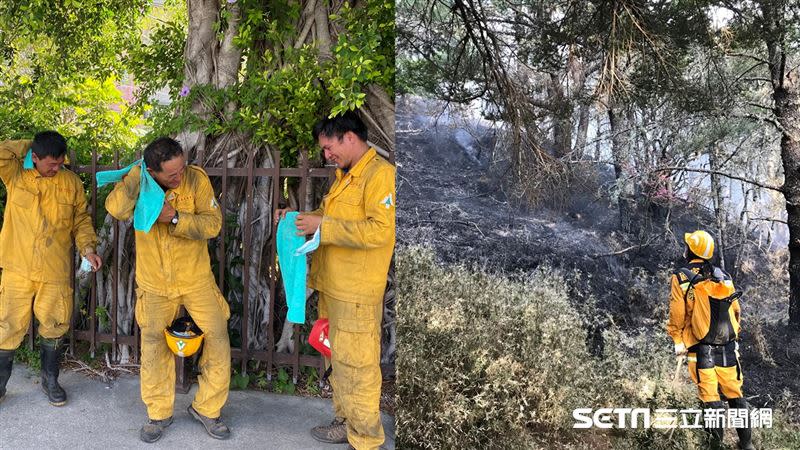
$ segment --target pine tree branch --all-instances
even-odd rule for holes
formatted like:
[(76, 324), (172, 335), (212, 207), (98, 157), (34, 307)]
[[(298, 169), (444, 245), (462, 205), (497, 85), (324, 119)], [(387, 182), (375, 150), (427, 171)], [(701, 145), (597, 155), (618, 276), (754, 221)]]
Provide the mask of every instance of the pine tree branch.
[(731, 179), (737, 180), (746, 183), (759, 187), (783, 193), (784, 192), (783, 187), (780, 187), (763, 183), (735, 175), (730, 174), (714, 170), (704, 169), (698, 169), (683, 167), (662, 167), (651, 170), (651, 172), (678, 171), (701, 173), (711, 174), (725, 177)]

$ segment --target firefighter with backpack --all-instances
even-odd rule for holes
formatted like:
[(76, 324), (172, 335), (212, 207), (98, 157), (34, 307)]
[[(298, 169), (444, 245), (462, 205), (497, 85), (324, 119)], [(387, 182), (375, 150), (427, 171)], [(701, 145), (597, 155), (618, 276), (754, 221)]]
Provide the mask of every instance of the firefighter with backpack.
[[(724, 404), (721, 400), (720, 392), (725, 396), (731, 409), (747, 409), (747, 403), (742, 391), (743, 375), (739, 360), (738, 341), (740, 330), (741, 307), (739, 301), (740, 293), (736, 292), (730, 274), (710, 263), (714, 253), (714, 240), (709, 233), (699, 230), (683, 235), (686, 246), (684, 253), (685, 265), (672, 273), (671, 288), (669, 316), (667, 330), (674, 342), (674, 351), (678, 358), (687, 357), (689, 376), (698, 388), (698, 395), (704, 409), (724, 409)], [(707, 424), (706, 429), (715, 448), (721, 446), (725, 424)], [(751, 429), (746, 421), (747, 427), (736, 429), (739, 439), (739, 446), (743, 449), (753, 449)]]

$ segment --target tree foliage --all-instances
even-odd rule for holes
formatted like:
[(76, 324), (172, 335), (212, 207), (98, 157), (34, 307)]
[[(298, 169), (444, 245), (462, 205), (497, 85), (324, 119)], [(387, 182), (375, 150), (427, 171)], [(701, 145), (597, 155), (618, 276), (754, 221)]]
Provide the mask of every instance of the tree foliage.
[[(314, 157), (316, 146), (311, 137), (311, 127), (325, 113), (332, 115), (362, 107), (366, 98), (365, 87), (375, 83), (392, 95), (394, 76), (394, 3), (385, 1), (368, 1), (358, 7), (351, 7), (345, 1), (331, 17), (331, 26), (340, 31), (329, 57), (322, 57), (317, 46), (305, 42), (306, 38), (296, 26), (304, 12), (302, 3), (277, 0), (269, 2), (245, 0), (223, 4), (215, 28), (219, 41), (230, 26), (232, 7), (239, 8), (240, 20), (234, 42), (243, 54), (236, 82), (222, 88), (209, 84), (192, 86), (185, 80), (182, 45), (186, 38), (185, 11), (181, 11), (155, 24), (147, 42), (143, 42), (131, 51), (128, 59), (131, 70), (140, 87), (137, 106), (142, 110), (152, 110), (153, 126), (151, 135), (173, 135), (188, 129), (214, 136), (235, 133), (250, 136), (254, 143), (280, 150), (284, 164), (296, 165), (299, 149), (310, 149)], [(160, 105), (153, 101), (152, 95), (167, 85), (172, 104)], [(191, 107), (199, 101), (205, 106), (202, 111), (215, 111), (211, 114), (200, 113)], [(234, 111), (225, 112), (225, 105), (236, 103)]]
[(92, 149), (99, 149), (101, 156), (108, 156), (112, 149), (126, 151), (138, 140), (133, 128), (141, 123), (141, 118), (131, 114), (116, 86), (127, 71), (121, 55), (140, 38), (134, 24), (137, 16), (141, 14), (147, 2), (111, 1), (96, 2), (58, 1), (41, 0), (29, 2), (0, 2), (0, 80), (0, 136), (7, 138), (30, 137), (34, 132), (46, 129), (57, 129), (67, 137), (79, 160), (87, 160)]

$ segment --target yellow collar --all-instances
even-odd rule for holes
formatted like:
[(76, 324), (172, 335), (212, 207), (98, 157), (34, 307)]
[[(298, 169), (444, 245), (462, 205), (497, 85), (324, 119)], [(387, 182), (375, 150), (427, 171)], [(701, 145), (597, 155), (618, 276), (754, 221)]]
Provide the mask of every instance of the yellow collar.
[[(361, 175), (368, 164), (377, 154), (376, 150), (374, 148), (370, 147), (354, 166), (352, 166), (348, 172), (351, 176), (356, 177)], [(344, 175), (344, 171), (337, 169), (336, 175), (340, 180)]]

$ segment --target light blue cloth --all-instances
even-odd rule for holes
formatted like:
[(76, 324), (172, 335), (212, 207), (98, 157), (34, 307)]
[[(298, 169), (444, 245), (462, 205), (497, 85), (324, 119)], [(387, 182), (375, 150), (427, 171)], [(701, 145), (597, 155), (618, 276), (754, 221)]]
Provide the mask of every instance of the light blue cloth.
[(82, 261), (79, 270), (81, 272), (87, 272), (91, 271), (93, 267), (89, 261), (86, 257), (82, 257)]
[(131, 164), (123, 169), (104, 171), (96, 173), (96, 179), (98, 184), (98, 188), (113, 183), (121, 181), (130, 171), (136, 164), (141, 166), (140, 188), (139, 194), (134, 211), (134, 229), (148, 233), (157, 220), (163, 208), (165, 196), (165, 192), (152, 177), (147, 170), (143, 158)]
[(284, 218), (279, 221), (277, 232), (277, 244), (278, 258), (288, 307), (287, 320), (292, 323), (303, 324), (305, 320), (306, 301), (307, 263), (305, 255), (319, 247), (319, 227), (312, 239), (306, 242), (304, 236), (297, 236), (298, 230), (295, 222), (298, 212), (288, 212)]
[(294, 256), (298, 256), (305, 255), (315, 250), (319, 247), (320, 243), (320, 228), (318, 227), (313, 236), (312, 239), (306, 242), (300, 247), (295, 250)]
[(23, 167), (25, 169), (33, 169), (34, 167), (34, 163), (32, 159), (32, 149), (29, 149), (25, 156)]

